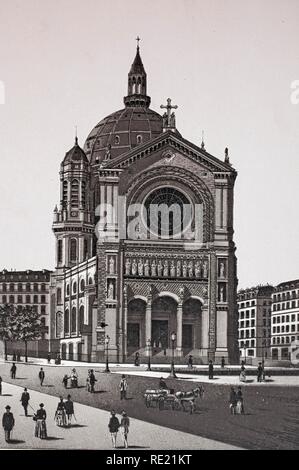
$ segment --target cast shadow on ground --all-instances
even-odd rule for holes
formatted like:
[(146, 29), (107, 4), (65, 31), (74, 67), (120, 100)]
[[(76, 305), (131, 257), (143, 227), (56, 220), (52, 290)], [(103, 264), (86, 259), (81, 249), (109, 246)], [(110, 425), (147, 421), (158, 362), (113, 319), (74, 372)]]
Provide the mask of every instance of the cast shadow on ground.
[(10, 394), (1, 394), (0, 396), (5, 397), (10, 397), (14, 395)]
[(88, 427), (87, 425), (83, 425), (79, 424), (75, 423), (77, 424), (72, 424), (69, 426), (67, 427), (71, 429), (76, 428), (81, 428)]
[(26, 442), (23, 440), (15, 439), (11, 439), (9, 442), (9, 444), (22, 444)]
[(103, 390), (97, 390), (93, 392), (89, 392), (89, 393), (94, 394), (98, 394), (107, 393), (107, 391)]
[(243, 383), (251, 383), (255, 382), (254, 379), (245, 379), (247, 380)]
[(64, 440), (64, 438), (60, 438), (52, 436), (49, 436), (44, 439), (45, 440), (49, 441)]
[(50, 384), (48, 384), (50, 385), (46, 384), (44, 384), (40, 387), (45, 388), (52, 388), (55, 386)]
[[(130, 445), (129, 444), (128, 449), (147, 449), (150, 447), (134, 445)], [(116, 449), (122, 450), (121, 449), (125, 450), (126, 448), (123, 446), (116, 446)]]

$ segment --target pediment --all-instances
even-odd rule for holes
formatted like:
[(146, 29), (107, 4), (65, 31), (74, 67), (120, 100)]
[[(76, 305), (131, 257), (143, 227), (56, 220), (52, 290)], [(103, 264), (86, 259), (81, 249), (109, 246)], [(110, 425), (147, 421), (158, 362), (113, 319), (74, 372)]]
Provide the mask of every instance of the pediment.
[(145, 169), (154, 165), (167, 166), (174, 165), (185, 166), (186, 160), (191, 161), (197, 165), (197, 171), (201, 169), (203, 171), (215, 173), (237, 173), (230, 164), (224, 162), (188, 141), (182, 137), (171, 132), (167, 132), (150, 141), (111, 161), (106, 164), (106, 168), (123, 169), (133, 166), (141, 166)]

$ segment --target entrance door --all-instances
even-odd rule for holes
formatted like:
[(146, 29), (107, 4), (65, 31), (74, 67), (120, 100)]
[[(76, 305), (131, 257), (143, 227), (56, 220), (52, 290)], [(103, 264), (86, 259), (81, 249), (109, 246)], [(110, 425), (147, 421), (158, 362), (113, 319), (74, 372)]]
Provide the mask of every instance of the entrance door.
[(182, 331), (182, 345), (183, 349), (189, 349), (189, 350), (193, 349), (193, 328), (191, 324), (183, 324)]
[(128, 323), (127, 326), (127, 346), (128, 348), (132, 348), (139, 349), (140, 347), (140, 332), (139, 323)]
[(166, 320), (153, 320), (152, 323), (152, 343), (153, 347), (156, 347), (164, 349), (168, 348), (168, 321)]

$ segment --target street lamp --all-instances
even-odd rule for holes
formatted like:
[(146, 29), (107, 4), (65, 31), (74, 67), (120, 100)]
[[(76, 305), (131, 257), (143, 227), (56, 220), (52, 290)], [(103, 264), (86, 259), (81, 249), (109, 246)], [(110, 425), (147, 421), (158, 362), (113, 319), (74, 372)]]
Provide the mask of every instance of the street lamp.
[(109, 365), (108, 356), (109, 344), (110, 338), (108, 334), (105, 339), (106, 353), (106, 367), (105, 372), (108, 373), (110, 372)]
[(147, 340), (148, 354), (148, 364), (147, 371), (151, 371), (151, 356), (150, 358), (151, 354), (151, 339), (149, 339)]
[(174, 360), (174, 345), (176, 338), (176, 333), (174, 332), (171, 333), (172, 349), (172, 354), (171, 369), (169, 377), (176, 378), (177, 378), (176, 373), (175, 375)]

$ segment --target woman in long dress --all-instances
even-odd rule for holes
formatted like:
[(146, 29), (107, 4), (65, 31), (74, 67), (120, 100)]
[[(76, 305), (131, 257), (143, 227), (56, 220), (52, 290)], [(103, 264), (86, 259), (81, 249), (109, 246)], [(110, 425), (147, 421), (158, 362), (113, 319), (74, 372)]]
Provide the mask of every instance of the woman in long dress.
[(63, 397), (60, 397), (60, 402), (58, 403), (54, 418), (56, 422), (56, 425), (62, 427), (66, 426), (66, 417), (65, 404), (63, 400)]
[(38, 409), (33, 418), (36, 422), (35, 427), (35, 437), (37, 437), (41, 439), (43, 439), (47, 438), (47, 433), (46, 420), (47, 414), (46, 416), (46, 411), (44, 408), (44, 404), (42, 403), (39, 405), (41, 409)]
[(240, 377), (239, 377), (241, 382), (246, 382), (246, 376), (245, 367), (243, 364), (241, 367)]

